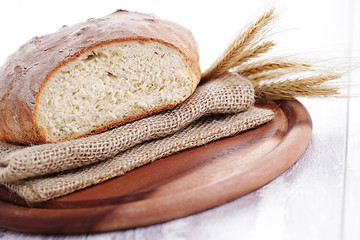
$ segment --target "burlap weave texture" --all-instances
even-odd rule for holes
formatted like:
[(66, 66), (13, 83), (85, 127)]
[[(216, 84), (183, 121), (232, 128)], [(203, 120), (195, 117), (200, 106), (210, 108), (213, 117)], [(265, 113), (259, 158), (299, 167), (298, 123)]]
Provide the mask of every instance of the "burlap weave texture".
[[(193, 95), (183, 103), (172, 109), (118, 127), (97, 135), (60, 143), (24, 147), (0, 142), (0, 182), (25, 199), (30, 202), (46, 201), (104, 181), (123, 174), (135, 168), (180, 151), (202, 145), (221, 138), (233, 135), (245, 130), (255, 127), (272, 119), (273, 115), (272, 111), (253, 107), (254, 101), (254, 93), (251, 83), (237, 74), (228, 74), (199, 86)], [(65, 171), (65, 174), (53, 174)]]

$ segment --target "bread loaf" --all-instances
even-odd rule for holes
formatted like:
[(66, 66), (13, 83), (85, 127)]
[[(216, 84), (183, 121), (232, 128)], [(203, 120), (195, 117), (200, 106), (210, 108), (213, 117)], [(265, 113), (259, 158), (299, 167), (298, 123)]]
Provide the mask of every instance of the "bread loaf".
[(200, 80), (199, 58), (197, 45), (191, 33), (186, 29), (174, 23), (158, 19), (149, 15), (121, 10), (103, 18), (93, 19), (71, 26), (65, 26), (55, 33), (33, 38), (7, 59), (0, 69), (0, 140), (23, 144), (30, 144), (62, 141), (77, 138), (98, 132), (172, 107), (182, 102), (192, 94)]

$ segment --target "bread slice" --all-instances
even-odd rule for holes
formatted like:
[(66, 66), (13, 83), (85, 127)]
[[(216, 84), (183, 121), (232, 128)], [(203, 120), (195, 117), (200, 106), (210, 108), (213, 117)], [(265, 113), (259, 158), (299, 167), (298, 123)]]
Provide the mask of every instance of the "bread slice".
[(170, 108), (184, 101), (192, 94), (200, 80), (199, 58), (197, 45), (191, 33), (179, 25), (140, 13), (119, 10), (105, 18), (91, 19), (70, 27), (65, 26), (57, 32), (40, 37), (35, 37), (13, 54), (0, 69), (0, 140), (23, 144), (29, 144), (64, 141), (99, 132), (118, 125)]

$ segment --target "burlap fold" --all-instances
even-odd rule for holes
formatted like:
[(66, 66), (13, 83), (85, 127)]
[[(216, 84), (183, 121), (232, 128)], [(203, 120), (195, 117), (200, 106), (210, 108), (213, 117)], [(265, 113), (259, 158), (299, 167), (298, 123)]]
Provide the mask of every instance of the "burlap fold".
[(172, 109), (118, 127), (100, 134), (75, 140), (54, 144), (48, 144), (24, 147), (0, 142), (0, 182), (29, 202), (36, 202), (49, 200), (104, 181), (123, 174), (135, 168), (180, 151), (202, 145), (221, 138), (233, 135), (245, 130), (255, 127), (272, 119), (274, 114), (271, 110), (261, 109), (254, 107), (254, 93), (251, 83), (237, 74), (228, 74), (199, 86), (193, 95), (183, 103)]

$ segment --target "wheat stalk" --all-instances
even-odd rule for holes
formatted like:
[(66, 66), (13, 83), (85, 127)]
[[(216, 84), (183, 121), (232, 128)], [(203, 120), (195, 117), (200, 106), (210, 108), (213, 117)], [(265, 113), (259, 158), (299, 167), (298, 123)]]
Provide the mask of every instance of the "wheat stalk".
[[(339, 95), (339, 86), (334, 85), (333, 80), (337, 79), (343, 76), (343, 73), (333, 73), (329, 70), (325, 70), (321, 71), (314, 68), (312, 65), (305, 61), (282, 58), (268, 58), (249, 63), (241, 66), (236, 69), (236, 72), (246, 77), (253, 85), (256, 92), (256, 97), (260, 99), (269, 99), (273, 100), (288, 99), (296, 97), (305, 96), (319, 97), (324, 96)], [(306, 74), (311, 76), (303, 77), (295, 77)]]
[(291, 99), (295, 97), (307, 96), (318, 97), (323, 97), (328, 96), (339, 95), (339, 86), (326, 84), (330, 82), (343, 76), (340, 74), (336, 74), (330, 73), (328, 74), (321, 74), (317, 76), (304, 77), (304, 78), (287, 79), (282, 81), (270, 82), (266, 83), (256, 82), (253, 83), (255, 94), (257, 99), (278, 100), (287, 99)]
[[(264, 41), (269, 31), (271, 25), (277, 17), (274, 13), (275, 10), (272, 8), (259, 17), (255, 22), (247, 26), (224, 52), (202, 75), (202, 82), (218, 77), (228, 72), (235, 72), (249, 79), (254, 86), (256, 98), (273, 100), (288, 99), (301, 96), (311, 96), (315, 97), (326, 96), (339, 95), (339, 85), (334, 84), (334, 80), (343, 76), (343, 73), (331, 73), (331, 71), (320, 71), (305, 61), (283, 57), (270, 57), (263, 59), (259, 59), (260, 56), (267, 52), (275, 46), (274, 41)], [(301, 75), (307, 74), (307, 77), (298, 77)]]
[[(251, 24), (242, 32), (238, 36), (230, 45), (225, 51), (222, 56), (215, 61), (202, 75), (202, 81), (205, 81), (209, 79), (218, 77), (228, 71), (229, 69), (239, 65), (238, 62), (243, 58), (249, 58), (250, 54), (254, 54), (254, 49), (263, 39), (264, 35), (268, 29), (267, 27), (273, 22), (276, 17), (274, 13), (274, 8), (272, 8), (264, 14), (260, 16), (260, 18), (252, 24)], [(265, 49), (261, 49), (264, 51)]]
[(236, 63), (235, 61), (232, 67), (233, 68), (240, 66), (244, 63), (250, 60), (258, 57), (263, 54), (267, 52), (271, 49), (276, 45), (273, 41), (268, 41), (261, 44), (244, 52)]
[(268, 58), (255, 61), (240, 66), (234, 71), (242, 75), (247, 77), (253, 75), (262, 73), (267, 71), (282, 70), (287, 69), (288, 71), (292, 71), (311, 70), (312, 66), (304, 61), (290, 59), (277, 57), (271, 57), (273, 58)]
[(256, 73), (251, 74), (246, 76), (247, 79), (251, 81), (259, 81), (268, 80), (281, 77), (285, 75), (292, 74), (300, 72), (302, 72), (306, 69), (298, 68), (279, 68), (277, 69), (265, 71), (260, 71)]

